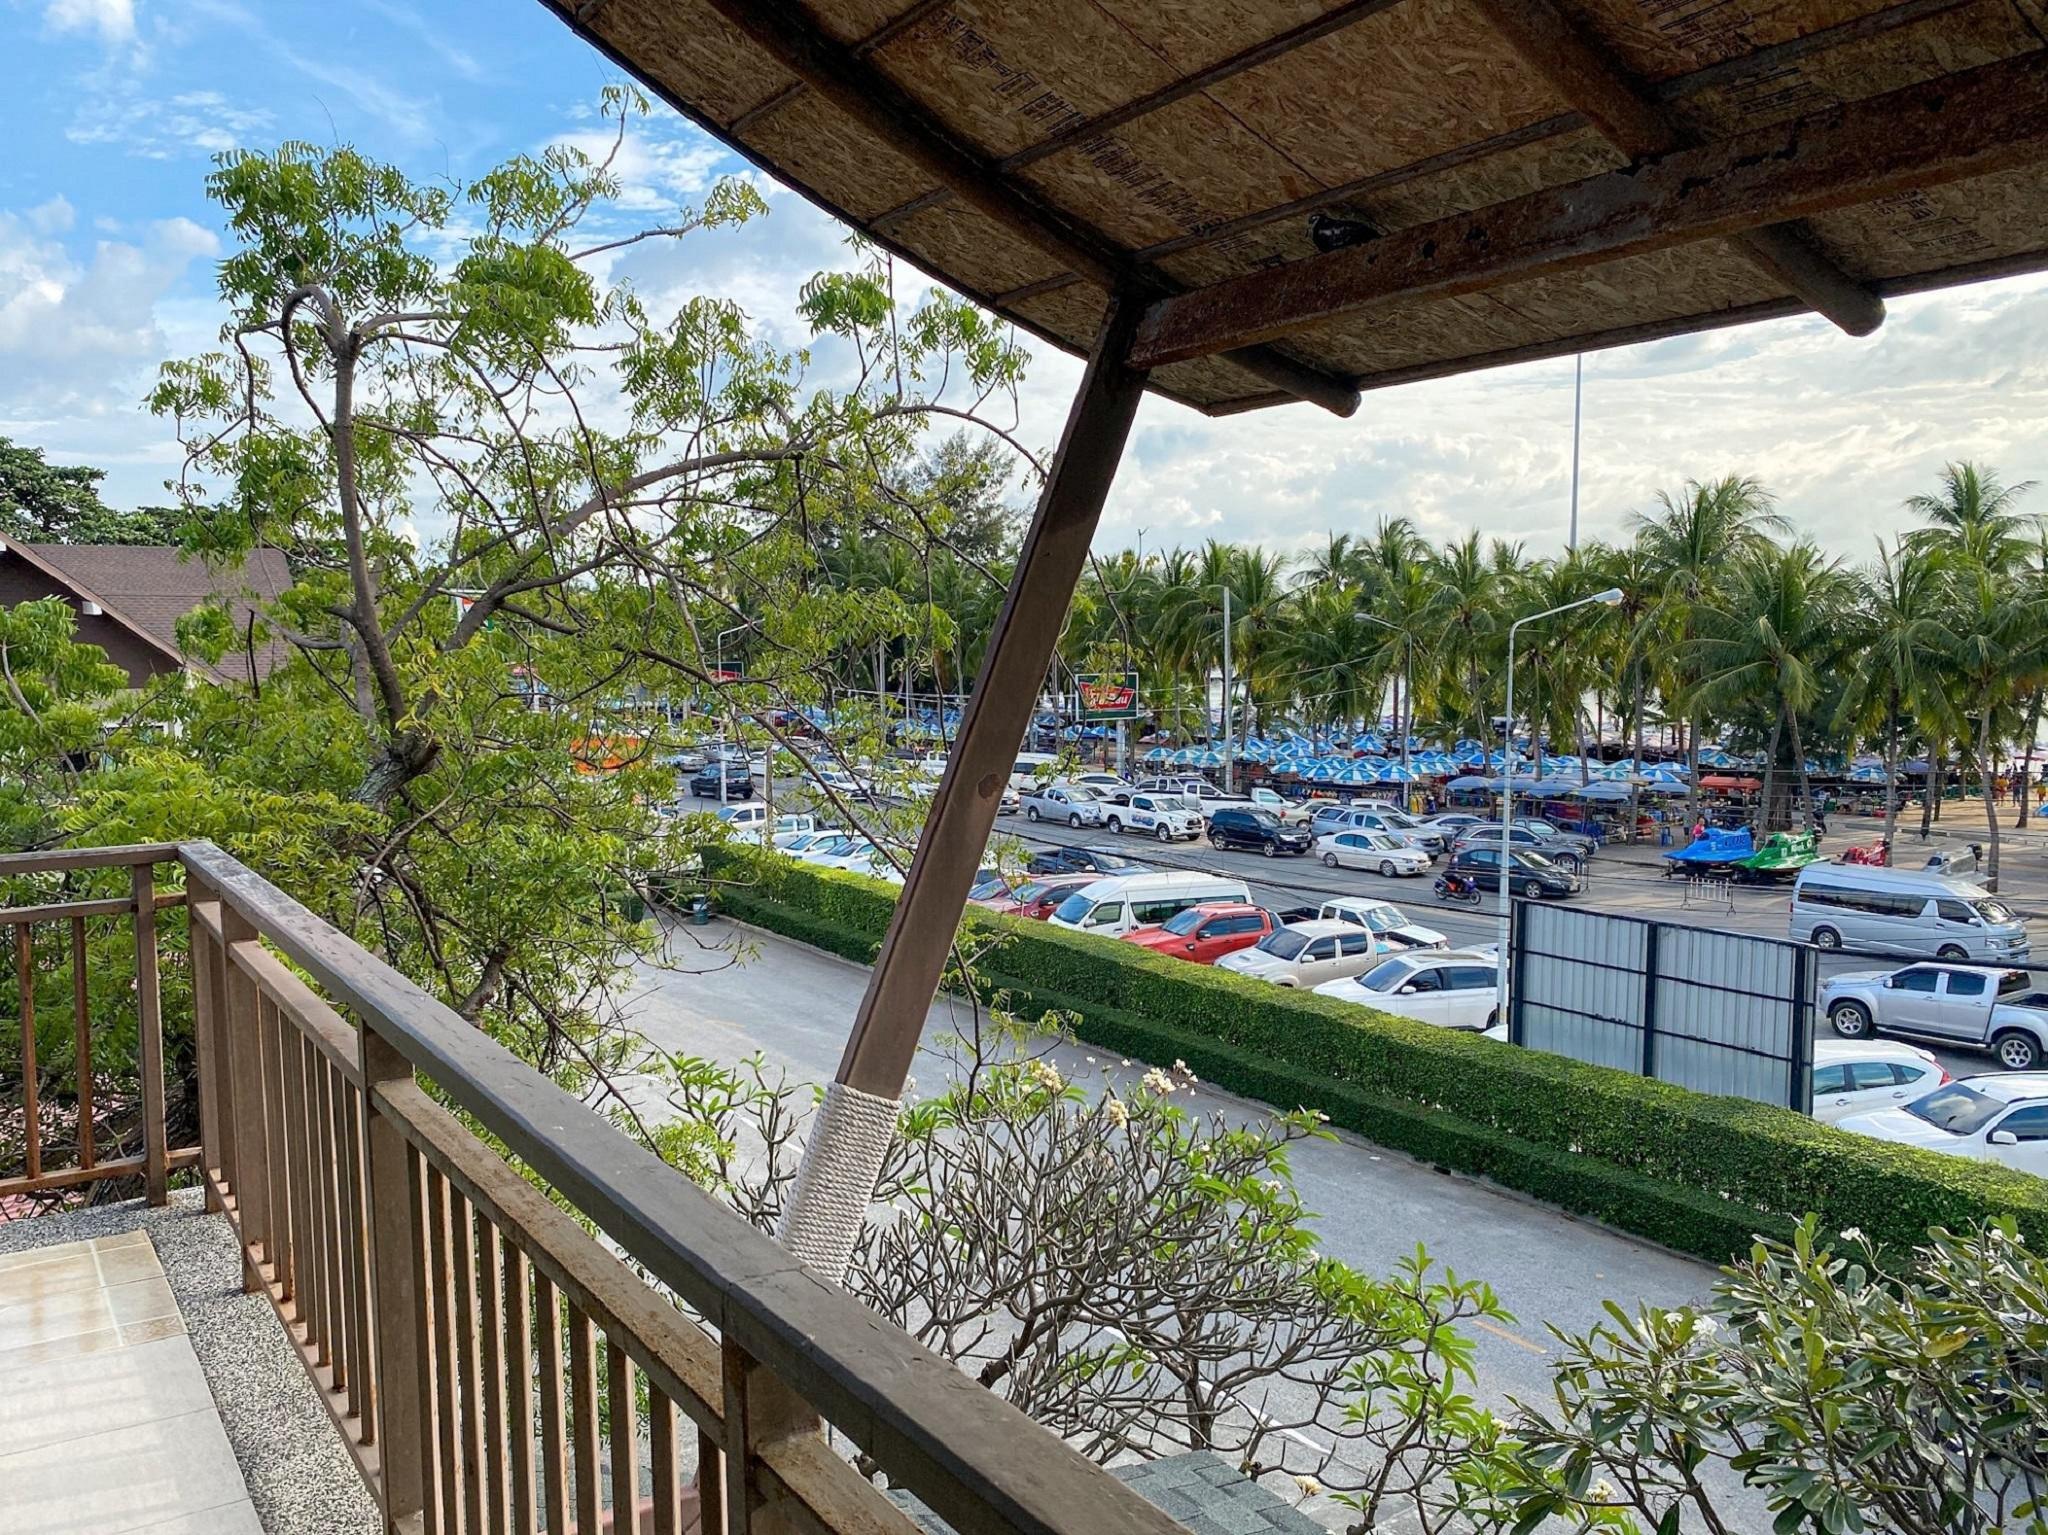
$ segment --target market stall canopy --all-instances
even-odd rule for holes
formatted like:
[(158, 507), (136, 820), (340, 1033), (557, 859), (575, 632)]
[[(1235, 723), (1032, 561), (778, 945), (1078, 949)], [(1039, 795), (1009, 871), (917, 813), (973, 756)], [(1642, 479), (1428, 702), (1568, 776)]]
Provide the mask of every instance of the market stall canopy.
[(1726, 791), (1755, 792), (1762, 788), (1761, 780), (1752, 777), (1724, 775), (1708, 775), (1701, 778), (1700, 785), (1703, 789)]
[(1144, 308), (1127, 353), (1156, 390), (1215, 414), (1306, 398), (1348, 415), (1362, 389), (1816, 309), (1855, 335), (1881, 323), (1883, 297), (2048, 265), (2048, 0), (1750, 0), (1709, 6), (1656, 0), (1232, 0), (1207, 6), (1088, 0), (545, 0), (566, 22), (732, 148), (908, 260), (1044, 339), (1084, 353), (1101, 333), (1112, 289)]

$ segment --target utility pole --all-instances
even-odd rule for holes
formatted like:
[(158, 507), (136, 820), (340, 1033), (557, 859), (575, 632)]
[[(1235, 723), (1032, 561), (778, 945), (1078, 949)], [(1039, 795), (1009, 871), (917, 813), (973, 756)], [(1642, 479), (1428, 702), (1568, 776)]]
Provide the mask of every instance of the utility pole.
[(1580, 476), (1580, 448), (1582, 408), (1583, 353), (1575, 357), (1574, 405), (1570, 499), (1570, 515), (1568, 535), (1568, 550), (1575, 551), (1577, 543)]
[(1227, 583), (1222, 590), (1222, 684), (1221, 715), (1224, 733), (1223, 789), (1226, 794), (1234, 792), (1234, 734), (1232, 716), (1232, 649), (1231, 594)]

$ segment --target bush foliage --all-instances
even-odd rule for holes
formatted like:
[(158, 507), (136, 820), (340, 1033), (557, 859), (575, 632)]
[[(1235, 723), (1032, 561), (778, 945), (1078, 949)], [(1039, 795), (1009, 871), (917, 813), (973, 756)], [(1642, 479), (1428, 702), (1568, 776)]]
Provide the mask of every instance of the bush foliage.
[[(2048, 1184), (2023, 1173), (1849, 1135), (1782, 1108), (1725, 1098), (1378, 1013), (1063, 929), (970, 911), (961, 933), (978, 989), (1006, 995), (1014, 1009), (1071, 1012), (1082, 1039), (1155, 1062), (1182, 1059), (1214, 1084), (1282, 1107), (1320, 1109), (1336, 1125), (1443, 1167), (1482, 1175), (1560, 1206), (1716, 1261), (1747, 1252), (1754, 1234), (1783, 1238), (1810, 1211), (1828, 1228), (1858, 1227), (1883, 1249), (1908, 1250), (1936, 1226), (1959, 1230), (2008, 1214), (2029, 1240), (2048, 1244)], [(873, 958), (895, 902), (895, 888), (873, 880), (724, 848), (708, 860), (723, 905), (736, 916), (862, 963)]]

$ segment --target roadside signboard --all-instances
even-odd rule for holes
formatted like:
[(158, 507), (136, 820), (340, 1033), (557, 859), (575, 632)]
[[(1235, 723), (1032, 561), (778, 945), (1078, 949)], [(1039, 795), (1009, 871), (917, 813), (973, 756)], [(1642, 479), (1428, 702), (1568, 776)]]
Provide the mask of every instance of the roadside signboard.
[(1138, 711), (1138, 683), (1137, 672), (1075, 676), (1078, 705), (1075, 718), (1082, 723), (1136, 718)]

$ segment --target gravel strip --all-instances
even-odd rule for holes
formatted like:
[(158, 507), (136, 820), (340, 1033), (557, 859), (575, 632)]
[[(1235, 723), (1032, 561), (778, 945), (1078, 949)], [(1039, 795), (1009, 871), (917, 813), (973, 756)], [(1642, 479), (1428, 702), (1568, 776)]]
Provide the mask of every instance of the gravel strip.
[(267, 1298), (241, 1292), (239, 1251), (226, 1221), (205, 1216), (200, 1190), (173, 1192), (169, 1207), (154, 1211), (138, 1200), (0, 1224), (0, 1253), (141, 1230), (147, 1230), (181, 1312), (265, 1535), (375, 1535), (380, 1527), (377, 1511)]

